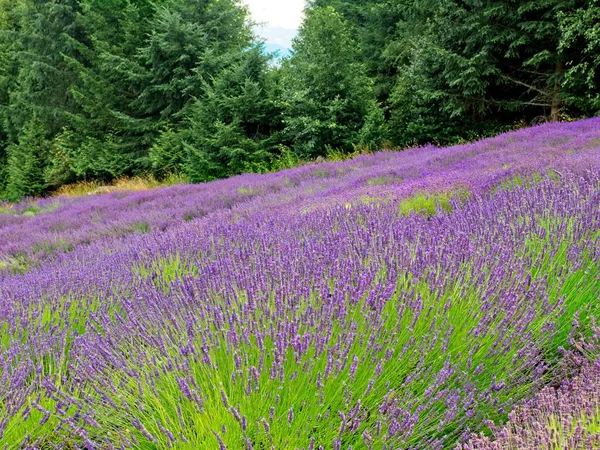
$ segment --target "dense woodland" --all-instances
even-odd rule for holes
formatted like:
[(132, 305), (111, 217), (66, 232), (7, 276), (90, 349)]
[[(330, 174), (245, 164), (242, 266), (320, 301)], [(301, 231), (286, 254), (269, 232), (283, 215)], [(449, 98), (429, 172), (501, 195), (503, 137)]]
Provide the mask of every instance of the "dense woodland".
[(96, 179), (107, 181), (125, 175), (183, 176), (195, 183), (242, 173), (271, 171), (297, 160), (383, 147), (398, 148), (429, 142), (445, 144), (492, 134), (518, 125), (589, 116), (600, 113), (600, 0), (311, 0), (291, 57), (277, 63), (254, 33), (247, 8), (235, 0), (0, 0), (0, 198), (11, 200), (43, 194), (73, 181)]

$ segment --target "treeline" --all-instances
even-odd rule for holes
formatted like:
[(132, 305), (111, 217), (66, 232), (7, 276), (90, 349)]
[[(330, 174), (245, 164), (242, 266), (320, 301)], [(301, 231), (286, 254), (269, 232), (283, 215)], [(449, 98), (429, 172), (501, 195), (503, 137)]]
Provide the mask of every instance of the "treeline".
[(600, 0), (312, 0), (307, 7), (306, 17), (290, 58), (276, 65), (252, 31), (248, 10), (236, 0), (0, 0), (0, 198), (16, 200), (29, 195), (39, 195), (72, 181), (98, 179), (107, 181), (125, 175), (152, 174), (159, 178), (178, 173), (197, 183), (249, 171), (264, 172), (298, 159), (384, 146), (398, 148), (425, 142), (445, 144), (498, 132), (515, 124), (593, 115), (600, 112)]

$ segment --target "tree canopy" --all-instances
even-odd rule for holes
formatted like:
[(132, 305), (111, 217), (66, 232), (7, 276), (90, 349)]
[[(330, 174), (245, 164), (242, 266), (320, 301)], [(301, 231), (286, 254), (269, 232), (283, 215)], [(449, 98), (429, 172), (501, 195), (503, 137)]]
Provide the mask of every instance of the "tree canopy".
[(310, 0), (290, 57), (280, 63), (274, 60), (254, 32), (247, 8), (235, 0), (0, 0), (0, 198), (12, 200), (43, 194), (68, 182), (95, 179), (107, 181), (125, 175), (153, 174), (159, 178), (180, 173), (195, 183), (251, 171), (262, 172), (278, 167), (278, 159), (291, 153), (303, 159), (359, 149), (398, 148), (430, 142), (446, 144), (493, 134), (517, 125), (589, 116), (600, 113), (600, 0)]

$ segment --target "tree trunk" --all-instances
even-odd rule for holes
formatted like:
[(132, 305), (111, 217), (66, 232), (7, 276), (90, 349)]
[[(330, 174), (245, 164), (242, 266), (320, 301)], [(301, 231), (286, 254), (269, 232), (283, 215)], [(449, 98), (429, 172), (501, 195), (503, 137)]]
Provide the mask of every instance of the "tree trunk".
[(555, 122), (559, 120), (560, 116), (559, 116), (562, 105), (562, 95), (561, 88), (562, 76), (564, 69), (564, 64), (560, 61), (556, 63), (555, 70), (555, 76), (554, 87), (552, 96), (551, 109), (551, 113), (550, 117), (552, 122)]
[(560, 106), (560, 101), (557, 100), (556, 96), (555, 96), (552, 103), (551, 108), (551, 113), (550, 117), (552, 122), (555, 122), (559, 120)]

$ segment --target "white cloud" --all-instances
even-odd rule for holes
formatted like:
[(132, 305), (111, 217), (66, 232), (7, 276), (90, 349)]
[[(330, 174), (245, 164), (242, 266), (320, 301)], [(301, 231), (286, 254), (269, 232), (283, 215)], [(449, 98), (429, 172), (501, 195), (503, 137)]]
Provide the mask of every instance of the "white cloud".
[(303, 12), (305, 5), (305, 0), (245, 0), (251, 10), (254, 20), (258, 22), (264, 22), (267, 27), (271, 27), (287, 29), (298, 29), (302, 20)]
[(245, 0), (249, 7), (252, 14), (253, 19), (261, 25), (257, 29), (257, 33), (265, 39), (267, 43), (276, 44), (288, 48), (291, 46), (291, 40), (297, 33), (303, 18), (303, 12), (305, 5), (305, 0)]

